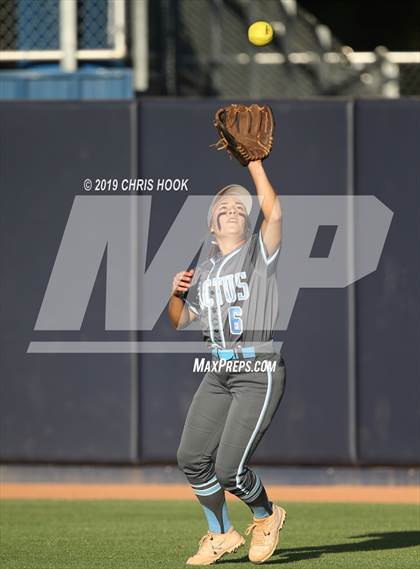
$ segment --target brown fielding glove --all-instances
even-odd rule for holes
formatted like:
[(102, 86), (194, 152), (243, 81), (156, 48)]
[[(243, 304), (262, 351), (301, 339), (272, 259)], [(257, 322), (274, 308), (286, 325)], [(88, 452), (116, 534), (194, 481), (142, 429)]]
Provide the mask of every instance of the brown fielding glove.
[(263, 160), (269, 155), (272, 147), (273, 141), (274, 120), (271, 109), (268, 105), (261, 106), (254, 104), (248, 106), (240, 104), (233, 104), (220, 109), (216, 112), (214, 125), (219, 132), (220, 140), (214, 145), (219, 150), (226, 149), (228, 153), (238, 159), (241, 164), (245, 167), (250, 161)]

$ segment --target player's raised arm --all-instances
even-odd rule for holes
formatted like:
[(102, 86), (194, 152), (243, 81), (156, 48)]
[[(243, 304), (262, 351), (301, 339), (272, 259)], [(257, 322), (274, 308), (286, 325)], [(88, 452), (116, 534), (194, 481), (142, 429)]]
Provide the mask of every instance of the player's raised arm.
[(225, 149), (230, 155), (235, 157), (243, 166), (247, 166), (254, 182), (257, 194), (259, 198), (264, 217), (261, 229), (262, 238), (268, 257), (272, 255), (278, 250), (281, 239), (281, 225), (282, 215), (280, 202), (273, 187), (268, 179), (261, 161), (270, 154), (273, 142), (274, 126), (274, 118), (270, 107), (266, 105), (261, 106), (256, 104), (249, 106), (234, 104), (220, 109), (216, 112), (214, 125), (218, 131), (220, 139), (216, 145), (216, 149)]
[(282, 211), (279, 197), (277, 195), (266, 174), (261, 160), (249, 161), (248, 168), (256, 188), (256, 192), (261, 202), (261, 207), (264, 218), (261, 228), (262, 238), (269, 257), (279, 248), (281, 237)]
[(198, 316), (193, 313), (193, 311), (187, 308), (183, 299), (183, 295), (187, 292), (191, 286), (192, 278), (194, 270), (193, 269), (188, 271), (182, 271), (176, 274), (173, 280), (172, 286), (171, 297), (168, 306), (168, 313), (170, 321), (173, 327), (179, 329), (186, 327), (186, 326)]

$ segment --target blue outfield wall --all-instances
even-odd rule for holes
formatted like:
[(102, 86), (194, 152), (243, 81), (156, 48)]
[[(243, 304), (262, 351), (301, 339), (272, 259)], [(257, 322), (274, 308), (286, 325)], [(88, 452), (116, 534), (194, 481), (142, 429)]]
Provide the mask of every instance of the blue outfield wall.
[[(192, 372), (191, 354), (28, 354), (30, 341), (180, 340), (179, 333), (171, 329), (164, 312), (152, 331), (105, 331), (106, 259), (104, 254), (81, 330), (34, 331), (35, 323), (75, 196), (87, 195), (82, 188), (84, 178), (188, 178), (189, 195), (209, 195), (230, 182), (251, 185), (246, 169), (209, 147), (217, 138), (211, 119), (224, 100), (147, 99), (137, 102), (0, 102), (0, 159), (2, 212), (0, 257), (2, 302), (1, 339), (0, 457), (4, 461), (129, 463), (174, 462), (186, 411), (202, 377)], [(277, 333), (277, 339), (284, 342), (283, 352), (287, 368), (286, 392), (274, 420), (252, 460), (269, 464), (420, 464), (418, 434), (420, 399), (418, 387), (420, 329), (417, 316), (420, 303), (419, 270), (415, 261), (419, 207), (420, 99), (355, 101), (329, 100), (271, 101), (276, 120), (276, 141), (265, 168), (281, 196), (374, 195), (395, 213), (377, 269), (349, 288), (301, 288), (287, 329)], [(148, 265), (187, 197), (186, 193), (161, 192), (153, 194), (148, 244)], [(199, 332), (187, 332), (187, 339), (198, 339)], [(288, 234), (286, 209), (284, 239)]]
[(71, 73), (62, 72), (57, 65), (38, 65), (26, 70), (0, 71), (0, 100), (86, 100), (99, 99), (103, 100), (118, 99), (133, 99), (133, 74), (130, 68), (107, 68), (90, 65)]
[(418, 251), (420, 214), (420, 123), (419, 100), (407, 99), (390, 104), (386, 101), (359, 101), (355, 118), (355, 187), (358, 194), (375, 194), (395, 213), (377, 271), (358, 282), (356, 286), (357, 304), (357, 366), (359, 391), (358, 410), (358, 431), (360, 459), (365, 464), (388, 463), (404, 464), (420, 460), (420, 352), (420, 268)]

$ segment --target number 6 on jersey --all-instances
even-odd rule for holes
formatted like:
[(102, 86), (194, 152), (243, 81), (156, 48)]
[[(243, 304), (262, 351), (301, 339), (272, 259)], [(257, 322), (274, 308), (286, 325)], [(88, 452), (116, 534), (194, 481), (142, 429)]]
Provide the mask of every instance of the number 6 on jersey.
[(234, 306), (229, 308), (229, 322), (230, 330), (232, 334), (238, 335), (242, 334), (243, 330), (243, 324), (241, 316), (242, 316), (242, 308), (238, 306)]

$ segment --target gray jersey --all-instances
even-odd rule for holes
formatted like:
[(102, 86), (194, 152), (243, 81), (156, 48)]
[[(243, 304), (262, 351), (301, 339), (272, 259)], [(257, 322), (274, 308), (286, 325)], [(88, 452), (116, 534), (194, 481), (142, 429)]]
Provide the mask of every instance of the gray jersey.
[(196, 267), (191, 287), (186, 296), (186, 304), (200, 319), (205, 340), (213, 347), (226, 348), (234, 348), (236, 344), (251, 345), (272, 340), (278, 313), (278, 295), (276, 279), (276, 262), (278, 258), (279, 248), (268, 258), (260, 231), (250, 237), (242, 246), (223, 256), (218, 254)]

